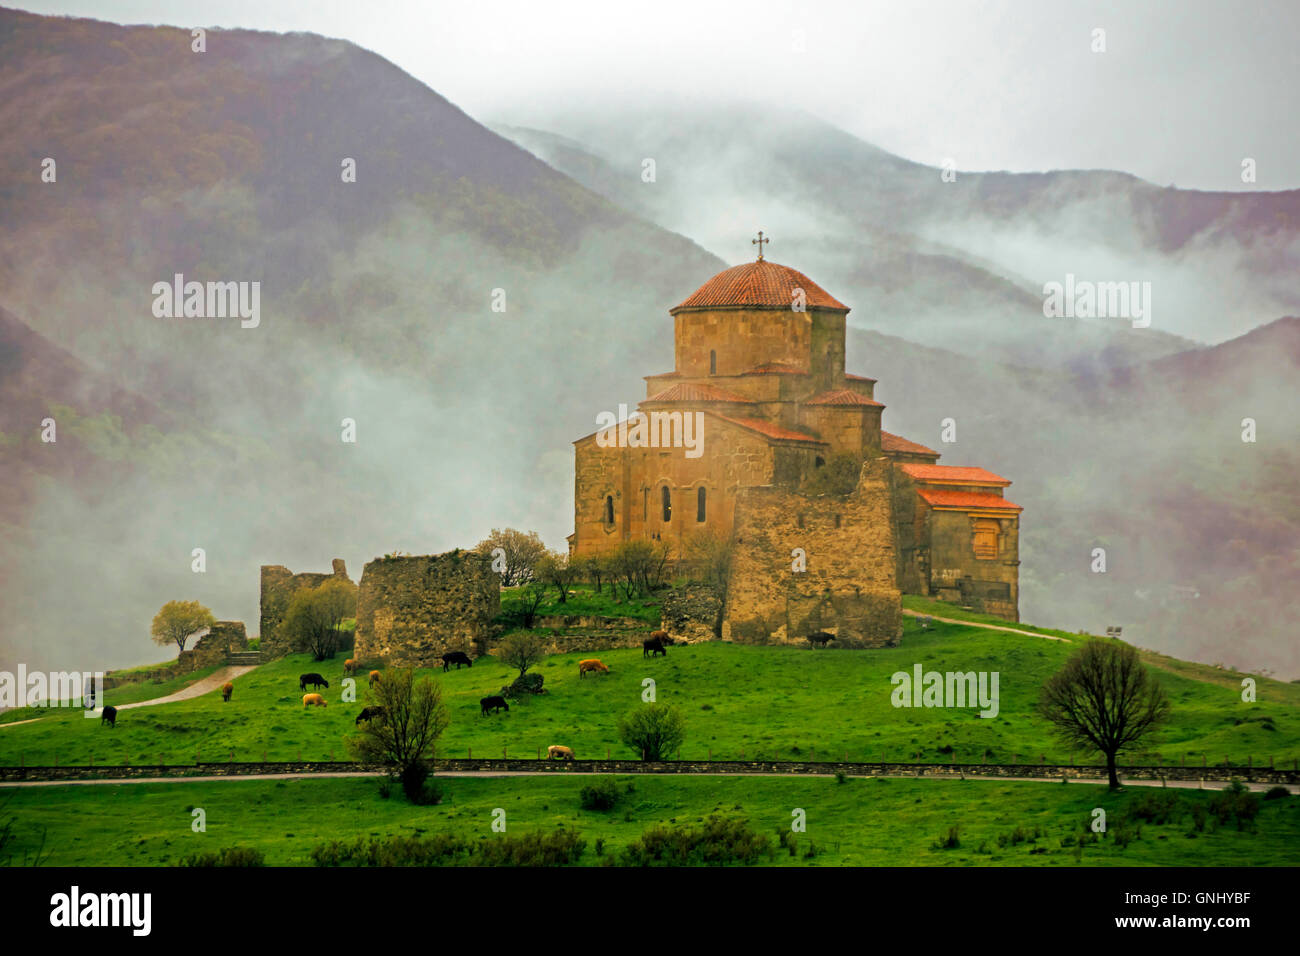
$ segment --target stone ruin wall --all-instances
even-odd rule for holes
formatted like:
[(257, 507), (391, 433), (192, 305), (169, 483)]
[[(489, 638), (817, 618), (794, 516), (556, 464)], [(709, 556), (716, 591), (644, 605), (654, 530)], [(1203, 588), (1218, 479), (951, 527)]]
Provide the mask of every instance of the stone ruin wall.
[(442, 654), (456, 649), (474, 657), (486, 652), (492, 621), (500, 612), (500, 577), (491, 570), (491, 557), (458, 550), (434, 556), (406, 556), (375, 559), (365, 565), (359, 588), (354, 656), (361, 661), (382, 661), (391, 666), (432, 666)]
[[(876, 647), (897, 645), (902, 632), (888, 460), (881, 458), (865, 462), (857, 487), (849, 496), (804, 496), (774, 487), (742, 489), (737, 500), (732, 565), (722, 628), (722, 639), (743, 643), (807, 645), (806, 636), (820, 631), (832, 634), (838, 647)], [(807, 571), (794, 572), (792, 551), (799, 547), (806, 553)]]
[(263, 661), (280, 658), (291, 652), (288, 641), (277, 632), (283, 620), (293, 595), (304, 587), (316, 587), (331, 577), (350, 581), (343, 559), (335, 558), (332, 562), (332, 573), (304, 573), (294, 574), (284, 566), (261, 565), (260, 632), (260, 650)]

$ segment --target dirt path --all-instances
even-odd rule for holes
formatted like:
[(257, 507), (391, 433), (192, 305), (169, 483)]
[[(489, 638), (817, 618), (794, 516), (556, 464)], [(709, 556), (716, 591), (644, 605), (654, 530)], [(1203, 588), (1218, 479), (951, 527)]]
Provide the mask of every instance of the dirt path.
[(901, 612), (905, 615), (919, 618), (926, 617), (936, 621), (981, 629), (1000, 631), (1055, 641), (1070, 643), (1070, 639), (1003, 626), (942, 617), (913, 610), (905, 609)]
[[(0, 787), (41, 787), (75, 785), (105, 785), (207, 782), (333, 778), (374, 778), (379, 775), (373, 773), (349, 771), (344, 772), (298, 773), (149, 777), (139, 778), (0, 782)], [(1060, 777), (1004, 777), (983, 775), (949, 776), (902, 774), (863, 775), (862, 779), (879, 776), (901, 779), (943, 781), (1030, 782), (1060, 784)], [(447, 771), (438, 773), (437, 777), (501, 777), (574, 776), (573, 771)], [(1167, 787), (1173, 789), (1223, 789), (1228, 785), (1223, 782), (1136, 780), (1123, 780), (1123, 787)], [(691, 777), (701, 776), (728, 777), (831, 778), (834, 774), (783, 773), (735, 773), (649, 774), (654, 776)], [(1107, 786), (1107, 780), (1098, 778), (1070, 778), (1068, 783)], [(1266, 791), (1277, 784), (1247, 783), (1247, 787), (1255, 791)], [(1288, 786), (1292, 793), (1300, 792), (1300, 787)]]
[[(169, 695), (148, 700), (116, 705), (116, 709), (120, 711), (181, 701), (197, 697), (212, 691), (254, 669), (258, 665), (245, 665), (241, 666), (227, 666)], [(6, 728), (34, 722), (43, 718), (30, 719), (0, 724), (0, 730)], [(96, 713), (100, 712), (103, 708), (97, 708)]]

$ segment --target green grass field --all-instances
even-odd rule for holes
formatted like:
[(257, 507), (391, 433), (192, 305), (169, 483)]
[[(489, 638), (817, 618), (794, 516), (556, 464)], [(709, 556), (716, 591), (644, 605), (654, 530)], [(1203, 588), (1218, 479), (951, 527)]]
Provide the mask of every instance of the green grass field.
[[(234, 846), (258, 847), (272, 865), (309, 865), (311, 848), (321, 842), (371, 836), (455, 834), (473, 839), (493, 839), (492, 811), (504, 808), (509, 835), (570, 827), (588, 842), (580, 864), (597, 865), (611, 858), (652, 824), (692, 825), (713, 813), (748, 819), (754, 828), (773, 837), (790, 829), (794, 809), (806, 811), (806, 832), (796, 835), (796, 856), (778, 845), (772, 865), (1045, 866), (1300, 865), (1300, 796), (1260, 801), (1258, 816), (1243, 829), (1208, 818), (1197, 831), (1192, 808), (1209, 805), (1211, 791), (1136, 788), (1112, 794), (1104, 786), (988, 781), (877, 779), (619, 776), (620, 802), (607, 812), (581, 810), (578, 790), (593, 777), (439, 778), (444, 800), (436, 806), (411, 806), (397, 792), (384, 799), (375, 780), (355, 778), (0, 788), (0, 821), (15, 819), (14, 863), (35, 850), (45, 830), (45, 866), (171, 865), (190, 854)], [(1134, 807), (1161, 797), (1176, 801), (1176, 811), (1163, 823), (1134, 818)], [(1107, 834), (1081, 848), (1075, 845), (1099, 806), (1107, 812)], [(946, 850), (934, 846), (955, 825), (960, 845)], [(193, 808), (205, 812), (207, 832), (192, 833)], [(596, 840), (604, 841), (603, 855), (596, 854)]]
[[(616, 718), (641, 704), (644, 678), (653, 678), (658, 701), (676, 704), (686, 713), (687, 737), (681, 757), (885, 760), (932, 762), (1068, 761), (1071, 757), (1033, 710), (1041, 683), (1065, 661), (1074, 644), (941, 623), (925, 631), (908, 617), (901, 646), (864, 652), (716, 643), (671, 648), (666, 658), (645, 660), (639, 649), (553, 655), (537, 666), (549, 693), (515, 703), (508, 714), (480, 717), (478, 700), (508, 684), (515, 674), (490, 656), (463, 670), (434, 673), (444, 689), (452, 720), (439, 748), (440, 756), (531, 756), (551, 744), (568, 744), (580, 757), (633, 756), (616, 737)], [(0, 729), (0, 765), (190, 763), (201, 760), (348, 759), (344, 742), (364, 701), (364, 679), (358, 683), (356, 703), (341, 700), (343, 655), (321, 664), (299, 654), (261, 667), (238, 679), (229, 705), (215, 692), (192, 700), (122, 712), (115, 730), (83, 717), (80, 711), (50, 711), (36, 723)], [(1173, 718), (1143, 749), (1123, 762), (1234, 762), (1290, 766), (1300, 755), (1300, 687), (1260, 678), (1257, 703), (1242, 703), (1238, 675), (1165, 659), (1152, 661), (1173, 702)], [(893, 708), (890, 675), (918, 663), (928, 670), (1000, 672), (1000, 713), (995, 719), (980, 719), (974, 710)], [(328, 708), (303, 709), (296, 676), (318, 670), (331, 680)], [(597, 655), (611, 666), (611, 674), (578, 678), (577, 660)], [(135, 686), (105, 693), (110, 705), (140, 692)], [(1079, 753), (1076, 762), (1096, 763), (1096, 755)]]

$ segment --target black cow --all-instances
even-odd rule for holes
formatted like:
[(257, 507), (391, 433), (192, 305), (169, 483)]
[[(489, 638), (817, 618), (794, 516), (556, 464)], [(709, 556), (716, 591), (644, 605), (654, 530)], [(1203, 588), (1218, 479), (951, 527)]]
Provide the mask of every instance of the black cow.
[(509, 712), (509, 706), (506, 700), (501, 696), (490, 696), (480, 699), (481, 711), (481, 715), (485, 715), (491, 712), (497, 712), (503, 709)]
[(364, 721), (368, 722), (375, 718), (382, 718), (384, 715), (384, 706), (370, 706), (364, 707), (355, 720), (357, 726)]
[(106, 723), (111, 726), (115, 727), (115, 722), (117, 713), (117, 709), (112, 706), (104, 706), (101, 718), (101, 726)]
[(448, 671), (450, 664), (455, 664), (458, 670), (463, 665), (472, 667), (473, 662), (465, 653), (457, 651), (453, 651), (442, 656), (443, 666), (444, 672)]
[(834, 635), (824, 632), (817, 632), (807, 636), (807, 638), (812, 645), (825, 647), (828, 642), (835, 639)]
[(643, 658), (648, 656), (652, 657), (658, 655), (666, 656), (666, 649), (662, 639), (657, 637), (643, 640)]
[(327, 688), (329, 687), (329, 682), (319, 674), (315, 673), (308, 673), (300, 676), (300, 690), (305, 690), (309, 684), (318, 690), (322, 685)]

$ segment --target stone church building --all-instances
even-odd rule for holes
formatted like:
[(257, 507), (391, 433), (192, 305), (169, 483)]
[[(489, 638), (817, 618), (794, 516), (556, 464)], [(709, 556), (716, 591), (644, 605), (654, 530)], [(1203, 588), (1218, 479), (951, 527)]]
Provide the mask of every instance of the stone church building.
[[(845, 647), (895, 644), (901, 633), (901, 592), (948, 600), (1010, 620), (1018, 620), (1018, 536), (1020, 507), (1003, 497), (1009, 481), (980, 467), (939, 465), (940, 452), (882, 430), (883, 405), (873, 398), (875, 380), (845, 371), (846, 306), (800, 272), (762, 258), (718, 273), (670, 311), (674, 321), (675, 369), (648, 377), (638, 416), (607, 416), (600, 430), (575, 442), (575, 528), (568, 545), (574, 558), (611, 551), (627, 540), (667, 542), (676, 558), (688, 556), (690, 539), (704, 531), (731, 540), (732, 554), (722, 638), (757, 643), (803, 642), (809, 634), (830, 633)], [(848, 454), (861, 473), (856, 488), (847, 495), (799, 493), (813, 473)]]

